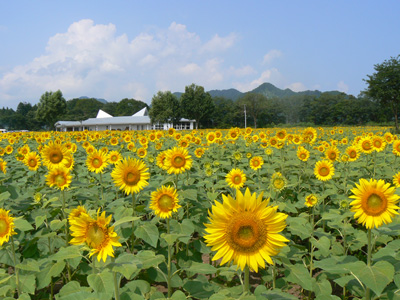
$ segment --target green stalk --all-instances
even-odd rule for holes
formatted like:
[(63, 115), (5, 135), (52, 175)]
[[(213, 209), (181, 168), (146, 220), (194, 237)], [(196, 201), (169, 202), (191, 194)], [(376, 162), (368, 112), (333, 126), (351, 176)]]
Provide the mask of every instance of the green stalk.
[(13, 258), (14, 268), (16, 279), (16, 285), (18, 297), (19, 298), (21, 291), (20, 292), (19, 277), (19, 271), (17, 267), (15, 266), (17, 265), (15, 253), (15, 249), (13, 236), (11, 234), (11, 243)]
[(102, 173), (100, 173), (100, 185), (101, 191), (102, 203), (104, 206), (105, 202), (104, 199), (103, 184), (102, 177)]
[[(372, 250), (371, 235), (371, 229), (368, 229), (368, 237), (367, 260), (367, 266), (370, 267), (371, 265), (371, 254)], [(366, 300), (370, 300), (370, 289), (367, 285), (366, 288)]]
[[(170, 298), (172, 293), (171, 278), (171, 264), (172, 248), (170, 244), (168, 244), (168, 262), (167, 267), (168, 273), (167, 278), (168, 294), (168, 298)], [(170, 232), (170, 225), (169, 218), (167, 218), (167, 234), (171, 233)]]
[(98, 255), (92, 257), (92, 270), (93, 274), (96, 274), (97, 272), (95, 261), (97, 256)]
[[(62, 218), (67, 221), (65, 227), (65, 237), (66, 247), (70, 246), (69, 245), (69, 228), (68, 219), (65, 212), (66, 203), (65, 198), (65, 191), (63, 190), (61, 191), (62, 197)], [(66, 262), (67, 272), (67, 279), (69, 283), (71, 280), (71, 272), (70, 267), (68, 262)]]
[[(132, 205), (133, 211), (132, 215), (134, 218), (136, 214), (135, 212), (136, 204), (136, 200), (135, 193), (132, 193)], [(131, 242), (132, 246), (131, 253), (135, 252), (134, 251), (134, 220), (132, 220), (132, 229)]]
[(275, 289), (276, 287), (276, 263), (273, 264), (272, 273), (272, 288)]
[(247, 265), (245, 266), (244, 275), (244, 293), (249, 293), (250, 291), (249, 276), (250, 278), (249, 266)]
[(114, 282), (114, 288), (115, 296), (115, 300), (120, 300), (119, 287), (117, 275), (117, 272), (113, 272)]

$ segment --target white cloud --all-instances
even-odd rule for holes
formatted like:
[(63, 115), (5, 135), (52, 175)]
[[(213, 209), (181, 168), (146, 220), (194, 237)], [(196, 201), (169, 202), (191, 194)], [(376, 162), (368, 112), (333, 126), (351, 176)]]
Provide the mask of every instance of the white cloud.
[(299, 82), (294, 82), (296, 83), (292, 83), (285, 87), (286, 88), (288, 88), (292, 90), (293, 91), (298, 92), (307, 90), (306, 86), (303, 83)]
[(236, 68), (233, 66), (230, 67), (229, 72), (235, 76), (238, 77), (242, 77), (250, 75), (256, 74), (256, 70), (252, 67), (249, 65), (247, 65), (240, 68)]
[(263, 71), (259, 77), (249, 83), (237, 83), (237, 82), (233, 84), (235, 88), (242, 92), (246, 92), (252, 90), (257, 87), (263, 83), (268, 82), (273, 84), (277, 86), (282, 84), (283, 78), (278, 69), (274, 68)]
[(348, 93), (349, 90), (349, 86), (348, 85), (343, 82), (345, 81), (339, 81), (337, 85), (338, 90), (341, 92)]
[(221, 37), (217, 34), (209, 41), (203, 45), (201, 49), (200, 50), (201, 53), (208, 52), (217, 52), (224, 51), (228, 49), (233, 46), (237, 39), (237, 36), (233, 33), (231, 33), (231, 34), (225, 37)]
[[(70, 25), (66, 32), (59, 33), (49, 38), (44, 53), (27, 64), (16, 66), (12, 69), (4, 72), (0, 79), (0, 98), (15, 103), (19, 101), (37, 101), (45, 91), (61, 89), (66, 100), (84, 95), (105, 98), (111, 101), (116, 101), (126, 97), (137, 97), (136, 99), (149, 102), (159, 88), (175, 91), (184, 90), (184, 86), (193, 83), (203, 85), (207, 89), (217, 88), (229, 72), (229, 68), (224, 66), (222, 59), (217, 54), (234, 46), (237, 40), (236, 35), (232, 33), (224, 37), (216, 34), (209, 40), (202, 42), (198, 34), (189, 31), (185, 25), (174, 22), (167, 28), (156, 29), (151, 32), (143, 32), (130, 39), (126, 34), (118, 35), (115, 24), (95, 24), (93, 20), (83, 19)], [(252, 73), (251, 66), (247, 66), (235, 71), (244, 73)], [(11, 106), (7, 102), (0, 105)]]
[(274, 49), (272, 50), (271, 50), (267, 53), (264, 56), (263, 60), (263, 64), (268, 63), (269, 63), (276, 58), (278, 58), (282, 56), (282, 52), (279, 50)]

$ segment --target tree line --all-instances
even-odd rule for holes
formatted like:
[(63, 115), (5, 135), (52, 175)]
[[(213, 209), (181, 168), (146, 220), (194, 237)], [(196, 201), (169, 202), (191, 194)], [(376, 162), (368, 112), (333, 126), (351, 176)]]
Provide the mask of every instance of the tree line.
[(222, 97), (213, 97), (200, 86), (193, 84), (185, 87), (185, 92), (180, 96), (167, 91), (160, 91), (153, 96), (150, 107), (145, 103), (138, 100), (125, 98), (118, 102), (110, 102), (104, 103), (94, 98), (83, 99), (77, 98), (66, 101), (63, 96), (61, 91), (51, 92), (46, 92), (42, 95), (38, 104), (32, 105), (26, 102), (20, 102), (16, 110), (5, 108), (0, 109), (0, 127), (10, 130), (52, 130), (56, 121), (60, 120), (79, 121), (96, 117), (99, 108), (114, 116), (130, 116), (145, 107), (149, 108), (149, 113), (152, 123), (177, 123), (183, 118), (195, 120), (197, 128), (225, 128), (250, 126), (254, 128), (293, 125), (313, 125), (317, 126), (383, 124), (394, 123), (397, 131), (400, 105), (400, 54), (374, 66), (375, 72), (364, 80), (369, 85), (358, 97), (339, 92), (326, 92), (319, 95), (295, 95), (284, 97), (267, 98), (263, 93), (250, 92), (235, 100)]

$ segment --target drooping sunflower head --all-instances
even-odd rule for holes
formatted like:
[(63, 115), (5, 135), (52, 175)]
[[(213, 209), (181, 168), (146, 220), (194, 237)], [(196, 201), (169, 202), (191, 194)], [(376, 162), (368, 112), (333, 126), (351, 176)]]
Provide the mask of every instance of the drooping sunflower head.
[(150, 176), (148, 169), (144, 162), (140, 160), (132, 158), (126, 158), (116, 163), (114, 170), (110, 173), (113, 179), (116, 186), (117, 186), (127, 194), (127, 195), (140, 192), (144, 187), (148, 185), (148, 180)]
[(178, 174), (182, 173), (191, 168), (193, 162), (191, 157), (188, 153), (187, 149), (179, 147), (175, 147), (172, 149), (170, 149), (166, 151), (165, 165), (169, 174)]
[(4, 245), (3, 244), (3, 243), (8, 242), (11, 235), (15, 235), (16, 233), (14, 230), (14, 223), (13, 221), (14, 219), (9, 212), (1, 208), (0, 209), (0, 246)]
[(331, 161), (327, 161), (326, 160), (322, 161), (318, 161), (315, 166), (314, 173), (318, 180), (325, 181), (329, 180), (333, 177), (334, 173), (334, 167)]
[(40, 156), (35, 152), (30, 152), (25, 155), (23, 162), (31, 171), (36, 171), (39, 167), (41, 164)]
[(100, 216), (100, 209), (97, 213), (97, 218), (95, 219), (85, 213), (81, 213), (79, 217), (73, 218), (70, 223), (71, 236), (74, 238), (69, 242), (72, 244), (77, 245), (85, 243), (91, 248), (90, 257), (97, 253), (97, 260), (100, 261), (101, 259), (105, 262), (108, 256), (114, 257), (114, 251), (113, 246), (117, 247), (122, 246), (118, 241), (119, 237), (112, 226), (109, 226), (112, 216), (110, 214), (107, 218), (104, 211)]
[(226, 181), (231, 188), (239, 189), (243, 187), (245, 182), (246, 182), (246, 176), (242, 170), (233, 168), (226, 176)]
[(250, 168), (254, 170), (256, 170), (261, 169), (261, 168), (264, 163), (264, 162), (261, 156), (255, 156), (251, 158), (249, 164), (250, 164)]
[(158, 217), (163, 218), (169, 218), (172, 216), (172, 212), (177, 212), (177, 209), (181, 207), (178, 203), (178, 197), (177, 192), (175, 188), (171, 186), (163, 186), (156, 191), (152, 192), (151, 197), (150, 207)]
[(318, 203), (318, 199), (316, 195), (312, 194), (311, 194), (307, 196), (306, 195), (305, 202), (304, 204), (308, 207), (312, 207), (314, 206)]
[(265, 261), (272, 265), (273, 263), (271, 257), (278, 254), (281, 248), (285, 246), (288, 241), (281, 233), (286, 226), (285, 221), (288, 215), (277, 212), (277, 206), (273, 207), (268, 205), (270, 200), (263, 200), (263, 194), (262, 193), (257, 197), (256, 193), (251, 194), (248, 188), (243, 195), (238, 189), (235, 198), (223, 195), (223, 203), (217, 202), (213, 205), (209, 214), (209, 219), (210, 223), (206, 224), (205, 234), (204, 236), (206, 244), (211, 247), (211, 251), (217, 251), (212, 260), (218, 260), (222, 258), (221, 265), (232, 261), (239, 268), (244, 270), (246, 266), (257, 273), (259, 268), (265, 268)]
[(395, 187), (391, 187), (389, 183), (385, 183), (384, 180), (378, 180), (372, 179), (368, 180), (361, 178), (358, 185), (356, 182), (356, 187), (351, 190), (354, 195), (350, 196), (353, 200), (350, 204), (351, 206), (351, 211), (355, 213), (354, 218), (360, 223), (368, 229), (376, 228), (380, 227), (383, 223), (387, 224), (392, 222), (392, 218), (396, 215), (399, 208), (397, 204), (400, 198), (395, 192)]
[(58, 189), (63, 190), (68, 187), (69, 187), (72, 180), (72, 176), (70, 174), (69, 170), (62, 165), (58, 166), (57, 166), (50, 169), (46, 177), (46, 183), (51, 187), (55, 187)]
[(272, 175), (270, 184), (272, 188), (276, 191), (281, 191), (286, 187), (287, 183), (287, 181), (285, 177), (279, 172), (276, 172)]

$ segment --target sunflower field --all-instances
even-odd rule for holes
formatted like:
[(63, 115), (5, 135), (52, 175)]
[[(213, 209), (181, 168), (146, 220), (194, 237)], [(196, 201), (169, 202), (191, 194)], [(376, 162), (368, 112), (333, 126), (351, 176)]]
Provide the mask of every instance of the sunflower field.
[(16, 132), (0, 134), (0, 299), (120, 300), (161, 299), (208, 299), (213, 300), (236, 299), (400, 299), (400, 220), (398, 213), (400, 178), (400, 139), (386, 127), (346, 127), (310, 128), (234, 129), (227, 130), (157, 131)]

